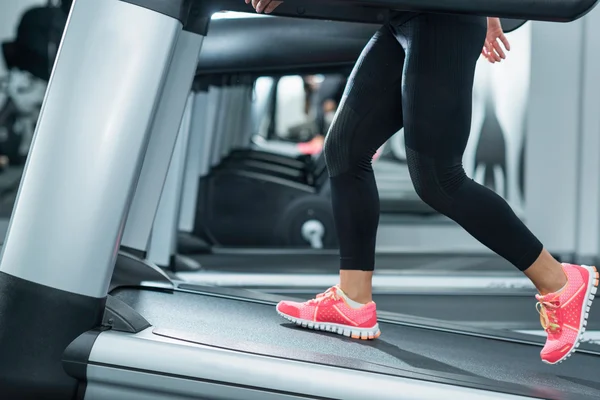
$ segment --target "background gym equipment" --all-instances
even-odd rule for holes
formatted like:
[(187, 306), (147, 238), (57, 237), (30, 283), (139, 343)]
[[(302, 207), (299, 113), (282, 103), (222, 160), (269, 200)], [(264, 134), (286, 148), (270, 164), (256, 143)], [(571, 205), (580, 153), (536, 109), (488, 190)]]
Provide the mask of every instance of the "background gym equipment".
[[(189, 154), (202, 160), (210, 153), (212, 169), (204, 168), (196, 197), (198, 218), (193, 229), (188, 226), (180, 248), (185, 253), (206, 252), (210, 246), (237, 248), (337, 248), (329, 202), (328, 182), (323, 156), (299, 156), (292, 143), (272, 141), (277, 113), (287, 113), (285, 109), (277, 110), (278, 81), (294, 77), (297, 81), (309, 73), (337, 74), (347, 75), (360, 51), (376, 29), (378, 25), (307, 21), (299, 19), (288, 20), (249, 15), (213, 21), (213, 31), (201, 53), (197, 79), (206, 81), (219, 98), (219, 107), (210, 110), (221, 120), (209, 129), (217, 129), (215, 147)], [(380, 193), (383, 224), (399, 224), (392, 216), (401, 215), (431, 216), (437, 213), (420, 200), (415, 192), (405, 164), (398, 156), (398, 147), (403, 147), (402, 135), (398, 134), (387, 144), (395, 158), (380, 157), (374, 165)], [(231, 87), (239, 87), (254, 84), (254, 98), (250, 126), (247, 111), (240, 115), (236, 110), (250, 103), (251, 96), (234, 97)], [(525, 24), (525, 20), (504, 20), (508, 32)], [(275, 30), (279, 32), (277, 41), (266, 48), (260, 44)], [(191, 135), (212, 135), (202, 127), (192, 127)], [(189, 243), (194, 237), (202, 240), (196, 248)], [(303, 36), (291, 34), (303, 31)], [(192, 212), (186, 212), (188, 222)], [(338, 28), (342, 35), (332, 32)], [(265, 129), (271, 133), (262, 134)], [(188, 191), (187, 198), (193, 197)]]
[[(274, 150), (256, 146), (252, 139), (260, 123), (255, 122), (269, 107), (269, 102), (273, 102), (279, 77), (291, 73), (299, 75), (313, 71), (321, 73), (348, 72), (362, 49), (377, 28), (373, 25), (254, 17), (213, 20), (215, 39), (209, 38), (201, 53), (197, 79), (212, 79), (211, 89), (219, 96), (219, 107), (210, 111), (215, 113), (218, 121), (211, 127), (217, 131), (205, 133), (202, 128), (192, 127), (191, 134), (214, 134), (217, 139), (198, 156), (204, 161), (210, 153), (212, 168), (200, 167), (203, 171), (197, 196), (198, 208), (194, 234), (208, 243), (217, 246), (250, 248), (255, 247), (336, 248), (337, 244), (330, 205), (327, 175), (323, 156), (308, 157), (274, 154)], [(386, 196), (382, 196), (382, 212), (429, 214), (434, 210), (420, 202), (409, 179), (402, 182), (392, 181)], [(248, 85), (257, 79), (264, 79), (265, 70), (275, 77), (269, 87), (264, 88), (266, 100), (255, 105), (254, 113), (255, 123), (249, 124), (247, 109), (241, 114), (235, 110), (251, 102), (252, 96), (233, 97), (233, 88)], [(264, 48), (258, 44), (275, 30), (281, 32), (276, 43)], [(262, 76), (252, 75), (260, 71)], [(306, 34), (296, 36), (299, 31)]]

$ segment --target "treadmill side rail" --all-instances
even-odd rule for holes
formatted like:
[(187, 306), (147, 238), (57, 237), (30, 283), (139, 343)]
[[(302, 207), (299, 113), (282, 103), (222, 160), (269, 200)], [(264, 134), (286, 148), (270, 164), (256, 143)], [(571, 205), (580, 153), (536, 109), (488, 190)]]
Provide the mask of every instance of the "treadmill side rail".
[[(528, 397), (516, 396), (374, 373), (240, 352), (181, 341), (155, 335), (150, 328), (135, 335), (111, 331), (101, 333), (94, 344), (87, 369), (86, 398), (102, 399), (115, 398), (145, 398), (151, 394), (162, 393), (151, 399), (166, 399), (175, 396), (191, 399), (216, 399), (241, 400), (288, 399), (312, 397), (319, 398), (341, 398), (347, 400), (362, 400), (366, 398), (385, 400), (417, 399), (430, 400), (445, 398), (477, 400), (512, 399), (527, 399)], [(310, 376), (310, 384), (306, 384)]]

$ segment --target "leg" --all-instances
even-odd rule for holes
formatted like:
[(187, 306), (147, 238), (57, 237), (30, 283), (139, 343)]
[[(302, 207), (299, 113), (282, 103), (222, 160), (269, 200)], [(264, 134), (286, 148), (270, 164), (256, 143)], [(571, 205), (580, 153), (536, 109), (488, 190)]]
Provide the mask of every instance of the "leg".
[(373, 156), (380, 146), (402, 127), (402, 109), (401, 90), (402, 68), (405, 56), (402, 48), (393, 35), (389, 26), (385, 26), (377, 32), (364, 50), (351, 75), (339, 108), (327, 136), (324, 152), (331, 181), (332, 204), (340, 246), (341, 260), (340, 285), (305, 303), (282, 302), (276, 307), (279, 314), (297, 324), (314, 329), (331, 331), (355, 338), (372, 339), (380, 336), (375, 305), (371, 300), (376, 233), (379, 220), (379, 197), (371, 163)]
[(462, 157), (469, 137), (471, 118), (473, 81), (476, 64), (486, 31), (484, 19), (423, 14), (401, 26), (397, 33), (408, 54), (405, 69), (404, 94), (405, 134), (409, 169), (417, 192), (422, 199), (436, 210), (446, 215), (458, 223), (481, 242), (525, 272), (542, 293), (554, 292), (565, 286), (566, 278), (559, 263), (550, 256), (537, 239), (514, 213), (506, 202), (494, 192), (467, 177), (462, 166)]
[(398, 36), (406, 50), (404, 89), (402, 98), (405, 118), (405, 134), (409, 169), (418, 194), (431, 206), (456, 221), (481, 242), (512, 263), (529, 277), (543, 295), (537, 296), (542, 325), (548, 334), (548, 340), (541, 353), (543, 362), (554, 364), (562, 361), (575, 351), (585, 329), (586, 320), (598, 283), (598, 274), (593, 267), (560, 264), (554, 260), (537, 239), (525, 226), (499, 195), (467, 178), (462, 167), (462, 155), (467, 142), (470, 129), (473, 78), (475, 66), (485, 33), (484, 19), (478, 18), (435, 15), (421, 15), (398, 28)]
[(364, 305), (371, 300), (371, 279), (373, 275), (376, 234), (379, 221), (379, 197), (371, 162), (377, 149), (402, 127), (401, 87), (402, 71), (405, 56), (402, 48), (393, 35), (389, 27), (385, 25), (372, 39), (363, 52), (350, 77), (339, 108), (330, 128), (325, 144), (324, 152), (331, 181), (332, 206), (340, 245), (341, 264), (340, 287), (352, 299)]

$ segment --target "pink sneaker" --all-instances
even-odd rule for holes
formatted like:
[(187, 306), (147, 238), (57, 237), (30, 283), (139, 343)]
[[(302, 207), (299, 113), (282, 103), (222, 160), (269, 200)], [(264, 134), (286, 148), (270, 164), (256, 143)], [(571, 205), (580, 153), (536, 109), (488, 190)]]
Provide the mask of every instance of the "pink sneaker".
[(335, 286), (320, 294), (316, 298), (303, 303), (283, 301), (278, 304), (276, 308), (278, 314), (299, 326), (306, 328), (332, 332), (356, 339), (375, 339), (380, 336), (380, 330), (377, 321), (376, 304), (371, 302), (358, 308), (353, 308), (345, 301), (346, 297), (338, 287)]
[(548, 364), (556, 364), (563, 361), (575, 352), (581, 340), (587, 324), (590, 308), (595, 297), (599, 280), (599, 276), (595, 267), (567, 264), (562, 265), (568, 280), (566, 287), (558, 293), (552, 293), (544, 296), (536, 295), (538, 302), (536, 306), (540, 314), (541, 323), (548, 335), (547, 341), (541, 352), (542, 361)]

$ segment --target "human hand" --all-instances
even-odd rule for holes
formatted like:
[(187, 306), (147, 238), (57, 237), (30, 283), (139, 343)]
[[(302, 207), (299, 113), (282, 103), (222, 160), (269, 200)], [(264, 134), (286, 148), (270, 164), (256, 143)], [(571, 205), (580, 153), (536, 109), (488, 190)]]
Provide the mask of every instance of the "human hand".
[(336, 101), (331, 99), (327, 99), (323, 104), (323, 110), (325, 113), (330, 112), (334, 112), (337, 110), (337, 106), (338, 106)]
[(277, 7), (283, 3), (283, 1), (275, 0), (245, 0), (245, 4), (252, 4), (253, 8), (255, 9), (257, 13), (264, 13), (268, 14), (274, 11)]
[(487, 33), (484, 46), (481, 54), (491, 63), (501, 62), (501, 60), (506, 58), (506, 54), (502, 48), (501, 43), (502, 43), (507, 51), (510, 51), (510, 45), (503, 31), (500, 20), (499, 18), (487, 18)]

